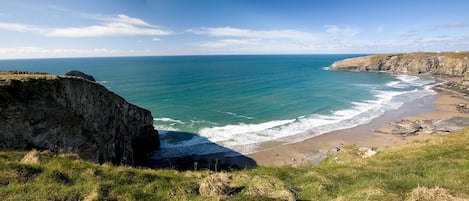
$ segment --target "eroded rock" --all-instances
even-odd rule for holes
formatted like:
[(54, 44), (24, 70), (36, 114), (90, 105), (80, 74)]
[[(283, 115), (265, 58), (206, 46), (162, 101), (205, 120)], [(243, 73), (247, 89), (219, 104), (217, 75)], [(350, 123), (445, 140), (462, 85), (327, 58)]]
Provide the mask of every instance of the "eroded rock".
[(354, 58), (346, 59), (334, 62), (329, 69), (334, 70), (338, 70), (342, 69), (346, 70), (369, 71), (385, 71), (394, 73), (417, 74), (428, 73), (432, 74), (462, 77), (469, 71), (469, 52), (454, 52), (432, 53), (419, 52), (415, 53), (389, 54), (380, 54)]
[(121, 97), (109, 91), (102, 85), (79, 78), (37, 74), (7, 74), (0, 74), (0, 149), (27, 150), (34, 148), (40, 150), (51, 150), (55, 152), (70, 152), (77, 153), (81, 158), (98, 162), (111, 162), (117, 164), (137, 165), (142, 163), (147, 151), (159, 148), (159, 141), (157, 133), (153, 128), (153, 119), (150, 111), (128, 103)]
[(418, 124), (415, 122), (407, 120), (402, 120), (400, 121), (399, 121), (391, 123), (392, 127), (391, 133), (393, 134), (404, 135), (402, 136), (414, 135), (423, 128)]
[(73, 71), (70, 71), (66, 73), (65, 72), (65, 76), (69, 76), (80, 77), (87, 80), (92, 81), (96, 81), (94, 77), (90, 75), (84, 73), (76, 70), (71, 70)]
[(469, 117), (454, 117), (454, 118), (439, 120), (420, 120), (414, 121), (406, 120), (402, 120), (394, 122), (388, 124), (389, 129), (377, 130), (377, 132), (388, 134), (393, 134), (403, 136), (403, 137), (411, 135), (417, 135), (421, 132), (429, 134), (434, 134), (450, 132), (460, 130), (469, 125)]

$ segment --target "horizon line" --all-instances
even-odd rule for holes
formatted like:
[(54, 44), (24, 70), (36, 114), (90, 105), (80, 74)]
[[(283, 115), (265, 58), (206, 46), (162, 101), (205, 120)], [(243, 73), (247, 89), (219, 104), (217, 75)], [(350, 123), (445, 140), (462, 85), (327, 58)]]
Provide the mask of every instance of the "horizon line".
[(0, 58), (0, 61), (11, 60), (27, 60), (56, 59), (85, 59), (90, 58), (88, 59), (95, 58), (121, 58), (144, 57), (169, 57), (200, 56), (272, 56), (276, 55), (280, 56), (285, 55), (283, 56), (294, 55), (365, 55), (388, 54), (411, 53), (443, 53), (447, 52), (450, 53), (469, 52), (469, 50), (465, 51), (423, 51), (401, 52), (390, 52), (368, 53), (310, 53), (250, 53), (230, 54), (226, 54), (222, 53), (218, 54), (179, 54), (157, 55), (120, 55), (98, 56), (80, 56), (46, 57), (35, 57), (13, 58)]

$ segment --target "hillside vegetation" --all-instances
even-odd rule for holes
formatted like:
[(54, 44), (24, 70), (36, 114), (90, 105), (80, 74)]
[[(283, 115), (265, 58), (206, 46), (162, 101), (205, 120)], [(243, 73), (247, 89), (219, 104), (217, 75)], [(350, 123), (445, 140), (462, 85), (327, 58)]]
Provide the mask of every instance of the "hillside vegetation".
[(28, 153), (4, 151), (0, 151), (0, 200), (244, 200), (399, 200), (463, 200), (469, 198), (469, 127), (461, 131), (442, 136), (438, 136), (396, 147), (386, 148), (371, 158), (363, 158), (359, 150), (353, 145), (346, 146), (339, 152), (328, 157), (316, 166), (288, 167), (259, 167), (249, 170), (216, 173), (205, 170), (180, 172), (173, 170), (158, 170), (135, 168), (105, 164), (100, 165), (82, 160), (73, 154), (63, 154), (57, 155), (48, 151), (38, 152), (33, 151)]
[(352, 58), (336, 61), (331, 65), (329, 69), (334, 70), (372, 71), (387, 72), (401, 74), (423, 74), (442, 75), (454, 77), (464, 77), (468, 71), (469, 61), (469, 52), (444, 52), (440, 53), (430, 52), (418, 52), (414, 53), (379, 54)]

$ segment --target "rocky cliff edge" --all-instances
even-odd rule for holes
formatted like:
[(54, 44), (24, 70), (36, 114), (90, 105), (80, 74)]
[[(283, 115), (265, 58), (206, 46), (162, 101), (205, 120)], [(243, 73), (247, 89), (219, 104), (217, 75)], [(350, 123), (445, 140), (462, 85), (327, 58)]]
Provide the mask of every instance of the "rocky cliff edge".
[(115, 164), (140, 165), (145, 162), (147, 152), (159, 148), (159, 140), (157, 132), (153, 127), (153, 119), (150, 111), (144, 109), (126, 102), (123, 98), (109, 91), (103, 85), (77, 77), (65, 76), (57, 76), (40, 73), (10, 72), (0, 72), (0, 149), (7, 149), (22, 150), (35, 148), (52, 150), (58, 152), (73, 152), (85, 159), (100, 162), (111, 162)]
[(346, 70), (369, 71), (383, 71), (395, 73), (414, 74), (419, 74), (426, 73), (440, 75), (444, 75), (462, 77), (469, 71), (469, 52), (454, 52), (432, 53), (416, 52), (418, 53), (385, 54), (380, 54), (346, 59), (334, 62), (330, 67), (331, 70), (339, 70), (341, 69)]

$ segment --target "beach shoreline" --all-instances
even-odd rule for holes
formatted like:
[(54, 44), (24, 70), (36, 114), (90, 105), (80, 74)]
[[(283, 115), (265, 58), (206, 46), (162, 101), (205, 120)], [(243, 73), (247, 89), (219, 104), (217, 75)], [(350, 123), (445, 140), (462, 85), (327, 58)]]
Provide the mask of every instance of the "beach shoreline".
[(469, 118), (469, 113), (462, 113), (457, 110), (457, 105), (469, 105), (469, 100), (456, 93), (444, 89), (440, 86), (436, 86), (432, 89), (437, 92), (435, 95), (424, 97), (405, 104), (397, 110), (389, 111), (367, 123), (350, 128), (330, 132), (304, 140), (304, 141), (279, 146), (245, 155), (255, 161), (257, 165), (264, 166), (294, 166), (311, 163), (316, 164), (332, 151), (340, 150), (340, 147), (347, 145), (355, 145), (358, 147), (364, 147), (376, 149), (381, 148), (398, 145), (432, 136), (435, 135), (421, 131), (409, 136), (398, 135), (389, 133), (391, 129), (390, 124), (400, 121), (424, 121), (450, 119), (456, 117), (464, 117)]
[[(259, 166), (295, 166), (307, 164), (316, 164), (332, 153), (340, 150), (344, 147), (351, 145), (362, 148), (375, 150), (407, 143), (448, 132), (450, 130), (440, 129), (439, 121), (450, 120), (450, 125), (453, 118), (462, 117), (464, 126), (469, 126), (469, 96), (465, 93), (458, 93), (444, 83), (458, 81), (453, 77), (446, 78), (437, 77), (442, 81), (431, 89), (436, 93), (405, 103), (397, 109), (388, 111), (367, 123), (344, 129), (329, 132), (315, 136), (315, 133), (304, 133), (305, 135), (314, 136), (299, 142), (286, 143), (277, 140), (256, 145), (258, 151), (247, 154), (241, 154), (235, 151), (202, 155), (195, 154), (188, 156), (153, 159), (149, 160), (149, 168), (166, 168), (182, 170), (207, 169), (216, 170), (250, 169)], [(411, 126), (416, 122), (424, 122), (416, 132), (397, 134), (392, 132), (403, 123)], [(463, 104), (467, 112), (462, 112), (457, 109)], [(430, 130), (422, 127), (432, 127)], [(218, 146), (213, 142), (211, 146)]]

